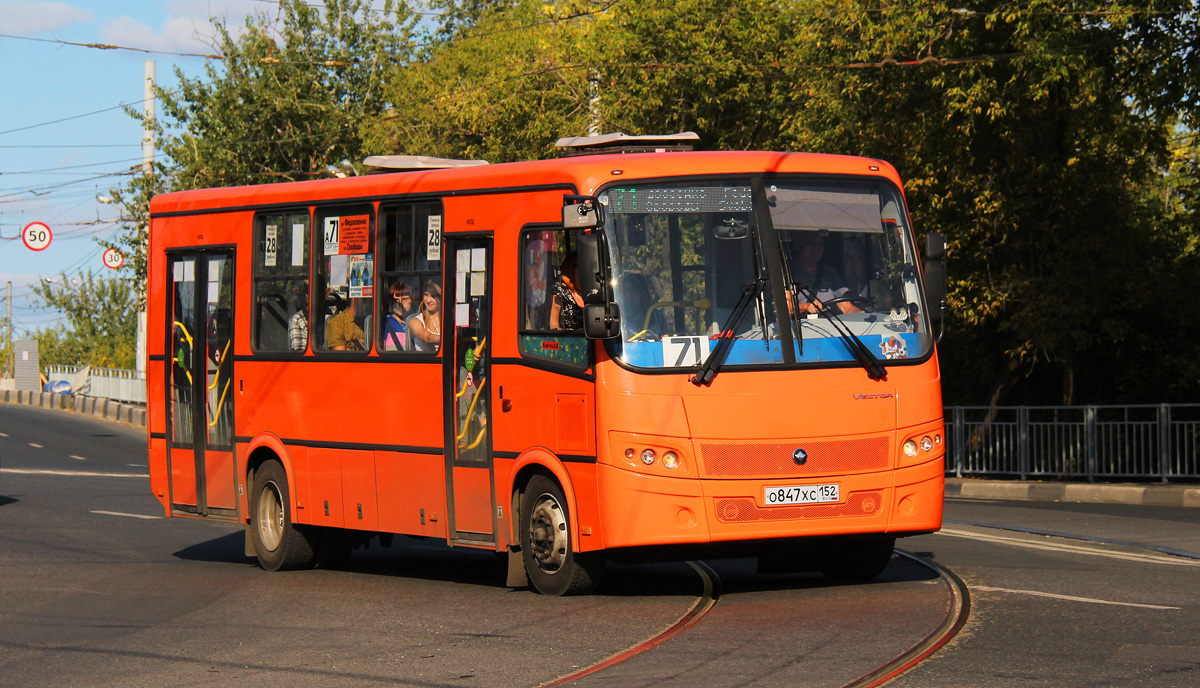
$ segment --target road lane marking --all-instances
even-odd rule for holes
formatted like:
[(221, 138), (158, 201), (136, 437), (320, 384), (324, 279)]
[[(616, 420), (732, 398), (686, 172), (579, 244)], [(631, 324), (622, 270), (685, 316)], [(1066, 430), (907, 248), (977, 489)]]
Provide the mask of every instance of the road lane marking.
[(0, 437), (8, 437), (10, 436), (6, 433), (4, 433), (0, 432)]
[(44, 448), (43, 445), (42, 445), (35, 443), (31, 442), (27, 445), (36, 448), (40, 448), (38, 449)]
[(985, 586), (970, 585), (971, 590), (1028, 595), (1070, 601), (1141, 608), (1161, 610), (1179, 610), (1179, 607), (1137, 603), (1113, 601), (1028, 590), (1009, 589)]
[(1127, 553), (1064, 543), (1054, 543), (1046, 541), (1035, 541), (1010, 537), (950, 529), (943, 529), (936, 534), (940, 535), (963, 538), (1040, 550), (1062, 552), (1118, 559), (1129, 561), (1177, 566), (1200, 567), (1200, 561), (1162, 555)]
[(137, 478), (145, 479), (149, 478), (149, 474), (116, 473), (108, 472), (76, 471), (66, 470), (2, 468), (0, 473), (5, 473), (25, 475), (41, 475), (75, 477), (104, 477)]
[(87, 461), (88, 459), (84, 457), (76, 455), (70, 455), (70, 458), (75, 459), (81, 461)]
[(158, 520), (163, 517), (156, 516), (119, 512), (99, 510), (89, 512), (94, 514), (115, 516), (151, 520)]

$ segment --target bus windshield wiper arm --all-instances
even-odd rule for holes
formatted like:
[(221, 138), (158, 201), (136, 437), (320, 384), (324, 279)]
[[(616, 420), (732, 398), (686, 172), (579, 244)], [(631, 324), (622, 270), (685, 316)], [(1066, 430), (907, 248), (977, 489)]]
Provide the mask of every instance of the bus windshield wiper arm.
[(760, 278), (742, 287), (742, 294), (724, 325), (719, 335), (717, 344), (695, 374), (689, 381), (698, 386), (709, 384), (715, 376), (732, 346), (736, 330), (740, 325), (754, 300), (763, 289), (766, 282), (766, 278)]
[[(871, 380), (883, 380), (886, 376), (886, 369), (882, 363), (870, 350), (841, 320), (839, 315), (833, 308), (822, 305), (818, 312), (829, 320), (843, 340), (850, 351), (866, 371)], [(797, 283), (793, 283), (793, 289), (807, 299), (809, 303), (817, 303), (811, 291)]]

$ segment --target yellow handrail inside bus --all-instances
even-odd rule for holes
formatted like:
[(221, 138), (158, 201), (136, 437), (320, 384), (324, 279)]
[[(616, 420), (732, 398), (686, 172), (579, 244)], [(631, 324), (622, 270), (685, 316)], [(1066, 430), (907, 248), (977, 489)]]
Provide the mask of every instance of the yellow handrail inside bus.
[(486, 427), (480, 429), (480, 431), (476, 439), (469, 445), (463, 448), (466, 450), (470, 450), (476, 448), (480, 444), (484, 437), (486, 433)]
[(468, 408), (461, 431), (456, 436), (456, 440), (462, 440), (466, 434), (469, 426), (469, 420), (473, 413), (476, 405), (483, 393), (484, 388), (486, 384), (486, 377), (480, 384), (478, 389)]
[(213, 420), (208, 425), (209, 428), (213, 427), (220, 419), (220, 413), (225, 399), (231, 385), (231, 380), (226, 382), (227, 383), (221, 394)]
[(218, 354), (217, 361), (218, 368), (214, 376), (212, 384), (208, 386), (207, 390), (214, 390), (218, 383), (220, 369), (219, 367), (220, 363), (228, 353), (229, 348), (233, 340), (229, 340), (224, 350)]
[(193, 340), (186, 326), (182, 323), (178, 321), (173, 321), (173, 325), (178, 328), (182, 330), (183, 335), (186, 339), (190, 348), (194, 345)]

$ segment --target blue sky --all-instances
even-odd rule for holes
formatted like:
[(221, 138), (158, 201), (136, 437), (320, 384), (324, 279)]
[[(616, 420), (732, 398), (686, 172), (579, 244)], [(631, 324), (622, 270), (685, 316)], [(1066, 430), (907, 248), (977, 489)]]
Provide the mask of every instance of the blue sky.
[[(230, 26), (240, 26), (248, 13), (276, 13), (276, 3), (265, 0), (126, 0), (119, 2), (92, 0), (0, 0), (0, 135), (0, 300), (6, 281), (13, 281), (15, 334), (56, 326), (61, 316), (35, 307), (28, 286), (33, 280), (90, 270), (107, 273), (96, 238), (114, 235), (116, 210), (95, 200), (95, 196), (129, 179), (117, 174), (141, 163), (141, 126), (116, 106), (129, 103), (141, 109), (144, 61), (154, 59), (159, 86), (171, 88), (176, 66), (192, 77), (203, 72), (204, 59), (118, 50), (105, 50), (26, 40), (30, 38), (116, 45), (168, 52), (212, 52), (207, 39), (213, 34), (209, 17), (224, 17)], [(49, 248), (39, 252), (30, 251), (19, 238), (22, 227), (32, 221), (45, 222), (55, 234)]]

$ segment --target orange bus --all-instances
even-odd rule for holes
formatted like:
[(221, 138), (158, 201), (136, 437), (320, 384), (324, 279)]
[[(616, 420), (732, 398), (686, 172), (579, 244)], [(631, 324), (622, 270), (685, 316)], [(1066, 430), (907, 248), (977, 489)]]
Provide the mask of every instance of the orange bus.
[(648, 143), (630, 140), (621, 143), (653, 152), (614, 154), (604, 138), (564, 142), (574, 154), (551, 160), (503, 164), (404, 157), (369, 158), (383, 173), (270, 185), (160, 194), (151, 204), (148, 290), (150, 487), (168, 515), (244, 523), (248, 551), (268, 570), (331, 565), (374, 536), (387, 546), (398, 533), (508, 554), (508, 584), (556, 595), (592, 590), (608, 561), (757, 555), (763, 569), (818, 570), (841, 580), (874, 578), (887, 564), (897, 537), (936, 531), (942, 521), (944, 433), (935, 335), (945, 291), (941, 236), (929, 236), (922, 267), (897, 171), (881, 160), (815, 154), (673, 151), (679, 142)]

